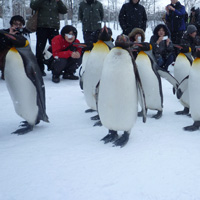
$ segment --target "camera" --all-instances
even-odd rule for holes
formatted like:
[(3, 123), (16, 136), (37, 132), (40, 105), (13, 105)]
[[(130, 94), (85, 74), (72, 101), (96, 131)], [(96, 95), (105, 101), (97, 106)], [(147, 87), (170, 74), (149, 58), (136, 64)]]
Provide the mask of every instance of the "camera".
[(24, 29), (23, 31), (23, 28), (17, 28), (14, 30), (20, 32), (18, 33), (23, 33)]

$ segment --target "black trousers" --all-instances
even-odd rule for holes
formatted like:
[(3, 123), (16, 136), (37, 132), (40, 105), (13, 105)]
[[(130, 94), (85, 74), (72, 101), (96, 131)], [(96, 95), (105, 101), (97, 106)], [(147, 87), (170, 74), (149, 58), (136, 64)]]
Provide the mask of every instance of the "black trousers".
[(37, 37), (36, 51), (36, 55), (37, 61), (41, 71), (42, 71), (43, 73), (44, 69), (43, 59), (44, 61), (43, 53), (48, 39), (49, 44), (51, 44), (51, 40), (54, 39), (52, 38), (59, 34), (58, 30), (53, 28), (38, 28), (36, 33)]
[(78, 68), (80, 66), (82, 61), (82, 57), (78, 59), (69, 58), (67, 59), (63, 58), (55, 59), (52, 64), (51, 66), (52, 70), (52, 74), (55, 75), (59, 76), (64, 73), (65, 74), (74, 74)]
[(100, 32), (96, 31), (92, 32), (93, 31), (83, 31), (83, 38), (85, 43), (88, 44), (92, 44), (96, 42), (97, 42), (98, 38), (98, 33)]

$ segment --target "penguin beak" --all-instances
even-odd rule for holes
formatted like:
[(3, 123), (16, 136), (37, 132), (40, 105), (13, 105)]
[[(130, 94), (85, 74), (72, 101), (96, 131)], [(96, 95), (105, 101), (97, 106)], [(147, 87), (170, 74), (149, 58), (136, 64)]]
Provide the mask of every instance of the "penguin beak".
[(14, 38), (14, 35), (9, 34), (5, 33), (4, 35), (10, 39), (13, 40), (17, 40), (15, 36)]

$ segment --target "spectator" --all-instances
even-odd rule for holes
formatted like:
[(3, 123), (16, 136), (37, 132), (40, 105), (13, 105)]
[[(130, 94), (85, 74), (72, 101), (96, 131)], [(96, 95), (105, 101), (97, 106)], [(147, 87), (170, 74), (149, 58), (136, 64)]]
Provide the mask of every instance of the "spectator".
[(144, 30), (145, 32), (146, 28), (147, 17), (145, 9), (142, 5), (139, 4), (140, 0), (130, 0), (129, 3), (125, 3), (122, 7), (119, 14), (119, 22), (121, 27), (123, 31), (123, 34), (127, 35), (135, 28), (140, 28)]
[(200, 35), (200, 12), (199, 8), (195, 9), (195, 7), (192, 7), (191, 12), (189, 19), (189, 24), (192, 24), (196, 26), (197, 30), (197, 35)]
[(150, 40), (151, 46), (152, 44), (153, 53), (155, 57), (158, 67), (164, 68), (167, 72), (168, 68), (168, 67), (175, 59), (174, 48), (172, 42), (170, 38), (170, 33), (166, 25), (162, 24), (160, 24), (156, 26), (153, 32), (153, 35)]
[(38, 12), (38, 18), (37, 25), (38, 27), (36, 33), (37, 37), (36, 52), (36, 57), (41, 71), (43, 76), (47, 75), (46, 74), (44, 70), (43, 56), (43, 52), (45, 48), (47, 40), (51, 43), (52, 38), (60, 33), (58, 31), (60, 27), (59, 17), (59, 13), (63, 14), (67, 13), (67, 9), (66, 7), (61, 0), (31, 0), (30, 6), (33, 10), (37, 10)]
[(133, 55), (136, 60), (136, 56), (137, 57), (139, 51), (138, 50), (138, 46), (136, 46), (133, 44), (139, 43), (143, 43), (145, 40), (145, 34), (143, 30), (139, 28), (134, 28), (128, 36), (131, 42), (133, 42), (132, 49), (131, 47)]
[(101, 23), (104, 17), (104, 12), (102, 4), (99, 1), (95, 0), (85, 0), (81, 2), (79, 8), (79, 12), (78, 16), (82, 23), (83, 37), (84, 40), (86, 44), (92, 44), (97, 41), (98, 37), (98, 34), (96, 34), (96, 31), (101, 29)]
[(55, 84), (56, 83), (60, 82), (60, 76), (64, 71), (63, 78), (64, 79), (78, 80), (79, 78), (76, 76), (74, 74), (81, 63), (81, 53), (82, 49), (75, 44), (72, 43), (76, 42), (74, 43), (81, 43), (76, 39), (77, 37), (77, 32), (76, 28), (70, 25), (66, 25), (61, 31), (61, 35), (59, 35), (55, 36), (52, 40), (52, 50), (53, 56), (55, 60), (53, 62), (51, 67), (52, 69), (52, 75), (53, 73), (52, 80)]
[(184, 34), (182, 39), (181, 42), (182, 45), (186, 45), (191, 47), (192, 52), (192, 56), (195, 58), (197, 57), (196, 54), (196, 47), (200, 45), (200, 37), (198, 36), (197, 35), (197, 29), (195, 25), (188, 25), (186, 33)]
[[(2, 30), (11, 34), (24, 36), (30, 43), (30, 32), (24, 27), (25, 25), (25, 21), (23, 17), (19, 15), (14, 15), (10, 20), (10, 28), (6, 29), (4, 29)], [(5, 46), (1, 45), (0, 48), (0, 70), (2, 71), (1, 78), (4, 79), (4, 73), (5, 61), (5, 57), (9, 49), (5, 44)]]
[(171, 39), (174, 44), (180, 44), (181, 39), (185, 30), (186, 30), (186, 24), (185, 20), (186, 14), (185, 7), (177, 0), (171, 0), (171, 4), (167, 5), (166, 8), (166, 22), (169, 29), (171, 33)]

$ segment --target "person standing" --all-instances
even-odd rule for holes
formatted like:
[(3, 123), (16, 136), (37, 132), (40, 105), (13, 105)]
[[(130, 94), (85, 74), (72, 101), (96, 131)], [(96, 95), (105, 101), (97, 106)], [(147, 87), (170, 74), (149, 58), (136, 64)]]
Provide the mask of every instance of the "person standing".
[(198, 8), (194, 9), (196, 8), (194, 7), (191, 8), (191, 13), (189, 19), (189, 24), (195, 25), (197, 29), (197, 35), (200, 35), (200, 9)]
[(59, 13), (62, 14), (66, 14), (67, 12), (67, 8), (63, 3), (61, 0), (31, 0), (30, 6), (33, 10), (38, 11), (37, 31), (36, 32), (37, 37), (36, 52), (36, 58), (43, 76), (47, 75), (46, 74), (44, 70), (44, 66), (43, 61), (44, 60), (43, 56), (43, 52), (45, 48), (47, 40), (48, 40), (51, 45), (51, 39), (60, 33), (58, 31), (60, 27)]
[(185, 19), (186, 14), (185, 7), (177, 0), (171, 0), (171, 4), (167, 5), (166, 8), (166, 23), (171, 33), (171, 39), (174, 44), (180, 44), (181, 39), (185, 30), (186, 30), (186, 26)]
[(98, 35), (96, 32), (101, 29), (101, 22), (103, 21), (104, 15), (103, 5), (98, 1), (96, 0), (85, 0), (81, 2), (79, 6), (79, 11), (78, 15), (79, 19), (82, 23), (83, 37), (85, 43), (87, 44), (91, 44), (97, 41), (98, 37)]
[(127, 35), (135, 28), (141, 28), (144, 32), (146, 29), (147, 16), (146, 13), (145, 8), (141, 5), (139, 4), (140, 0), (130, 0), (129, 3), (125, 3), (122, 7), (119, 14), (119, 22), (121, 27), (123, 31), (123, 34)]

